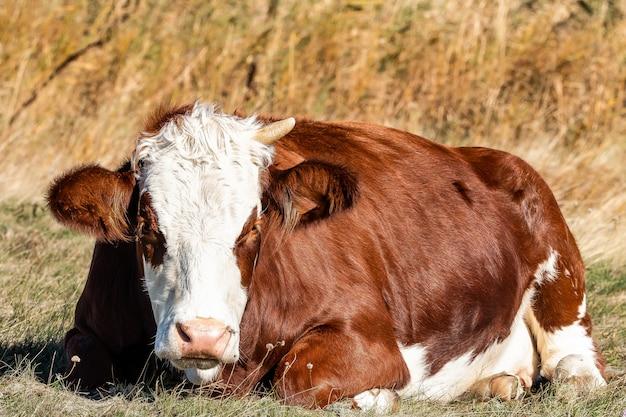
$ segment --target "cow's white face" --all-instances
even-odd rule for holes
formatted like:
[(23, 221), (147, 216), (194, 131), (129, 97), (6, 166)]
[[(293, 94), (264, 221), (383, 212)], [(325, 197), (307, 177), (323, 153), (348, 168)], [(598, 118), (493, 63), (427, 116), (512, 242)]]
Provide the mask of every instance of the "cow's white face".
[(210, 381), (218, 374), (220, 363), (235, 363), (239, 357), (240, 323), (247, 300), (246, 289), (242, 286), (241, 275), (233, 249), (245, 223), (260, 204), (261, 192), (260, 173), (271, 162), (272, 148), (252, 139), (261, 125), (253, 118), (244, 119), (218, 113), (213, 106), (196, 104), (189, 113), (177, 116), (165, 124), (157, 134), (140, 137), (133, 159), (140, 193), (139, 219), (145, 282), (157, 325), (155, 352), (158, 357), (170, 360), (173, 365), (184, 370), (191, 381), (197, 383)]

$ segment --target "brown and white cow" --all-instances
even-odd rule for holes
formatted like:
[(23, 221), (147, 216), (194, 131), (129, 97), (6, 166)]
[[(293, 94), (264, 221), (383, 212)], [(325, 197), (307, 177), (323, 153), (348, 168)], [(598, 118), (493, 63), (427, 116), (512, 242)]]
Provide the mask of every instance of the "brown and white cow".
[(348, 396), (361, 408), (382, 411), (392, 406), (397, 394), (403, 397), (451, 400), (469, 392), (484, 397), (516, 398), (539, 376), (562, 379), (589, 388), (604, 385), (602, 358), (591, 337), (591, 321), (586, 309), (584, 268), (576, 243), (548, 186), (532, 168), (515, 156), (491, 149), (446, 147), (402, 131), (369, 124), (234, 116), (221, 113), (214, 106), (198, 103), (158, 114), (139, 138), (131, 163), (114, 172), (95, 166), (79, 168), (54, 181), (49, 194), (50, 209), (60, 222), (98, 237), (87, 285), (77, 307), (75, 328), (65, 337), (68, 357), (79, 356), (71, 376), (87, 385), (97, 385), (114, 376), (132, 378), (142, 369), (153, 337), (155, 355), (168, 360), (196, 385), (220, 380), (234, 391), (245, 392), (268, 380), (286, 402), (318, 407)]

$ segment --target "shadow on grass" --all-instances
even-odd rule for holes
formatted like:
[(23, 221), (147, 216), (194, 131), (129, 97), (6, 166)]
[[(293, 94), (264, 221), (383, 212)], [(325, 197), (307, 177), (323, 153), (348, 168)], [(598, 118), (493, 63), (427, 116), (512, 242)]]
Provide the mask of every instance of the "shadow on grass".
[(63, 342), (59, 341), (27, 341), (14, 344), (0, 343), (0, 378), (13, 374), (25, 372), (34, 376), (36, 381), (47, 385), (54, 385), (61, 380), (59, 386), (86, 398), (97, 400), (122, 394), (127, 397), (133, 397), (140, 396), (150, 401), (157, 386), (161, 390), (168, 390), (175, 389), (180, 395), (192, 391), (193, 385), (184, 382), (181, 374), (164, 363), (151, 357), (146, 364), (145, 370), (138, 379), (123, 381), (117, 380), (95, 389), (84, 389), (79, 386), (67, 384), (66, 377), (69, 371), (69, 362), (65, 356)]
[(57, 341), (28, 341), (12, 344), (0, 343), (0, 377), (20, 369), (30, 366), (36, 378), (41, 382), (47, 383), (53, 380), (55, 375), (63, 372), (67, 367), (67, 361), (64, 354), (62, 340)]

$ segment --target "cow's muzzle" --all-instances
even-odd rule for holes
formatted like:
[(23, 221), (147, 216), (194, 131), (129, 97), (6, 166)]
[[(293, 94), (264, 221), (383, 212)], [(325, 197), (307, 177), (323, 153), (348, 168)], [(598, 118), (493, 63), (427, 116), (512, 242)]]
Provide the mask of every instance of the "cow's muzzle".
[(183, 322), (176, 323), (176, 327), (173, 337), (173, 342), (178, 344), (180, 354), (180, 358), (169, 358), (175, 366), (185, 369), (189, 368), (208, 369), (215, 367), (221, 362), (232, 362), (225, 356), (233, 356), (228, 354), (231, 339), (235, 332), (231, 327), (216, 319), (197, 317), (197, 318)]

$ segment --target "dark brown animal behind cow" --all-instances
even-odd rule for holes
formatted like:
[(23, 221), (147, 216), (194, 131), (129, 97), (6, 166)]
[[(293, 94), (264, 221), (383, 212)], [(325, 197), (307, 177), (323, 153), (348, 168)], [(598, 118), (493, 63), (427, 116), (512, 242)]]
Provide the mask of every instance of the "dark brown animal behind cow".
[[(114, 172), (90, 165), (70, 172), (53, 182), (48, 199), (53, 215), (65, 225), (98, 237), (87, 282), (76, 309), (75, 324), (64, 339), (67, 357), (78, 357), (68, 378), (84, 387), (95, 387), (117, 378), (132, 380), (137, 377), (150, 353), (153, 335), (164, 332), (169, 338), (161, 356), (191, 375), (205, 375), (191, 382), (219, 382), (230, 395), (242, 395), (267, 381), (285, 403), (319, 408), (344, 398), (352, 398), (357, 408), (384, 412), (396, 408), (398, 397), (450, 401), (467, 394), (483, 399), (518, 400), (540, 378), (565, 381), (583, 392), (605, 385), (603, 358), (591, 337), (591, 320), (586, 309), (584, 265), (574, 239), (547, 184), (527, 163), (508, 153), (485, 148), (444, 146), (400, 130), (359, 122), (327, 122), (286, 118), (232, 116), (200, 102), (157, 115), (140, 138), (143, 149), (167, 138), (195, 150), (200, 141), (215, 141), (223, 155), (201, 155), (209, 166), (246, 147), (271, 154), (271, 160), (258, 163), (258, 200), (237, 232), (232, 249), (246, 297), (245, 310), (238, 324), (228, 323), (220, 317), (198, 316), (192, 320), (152, 316), (160, 294), (143, 290), (146, 268), (157, 270), (178, 263), (165, 225), (168, 199), (147, 191), (156, 174), (136, 160)], [(230, 363), (223, 354), (231, 334), (239, 336), (238, 359)], [(225, 125), (259, 129), (247, 136), (218, 130)], [(198, 126), (202, 134), (194, 138), (190, 126)], [(192, 279), (179, 271), (174, 280)]]

